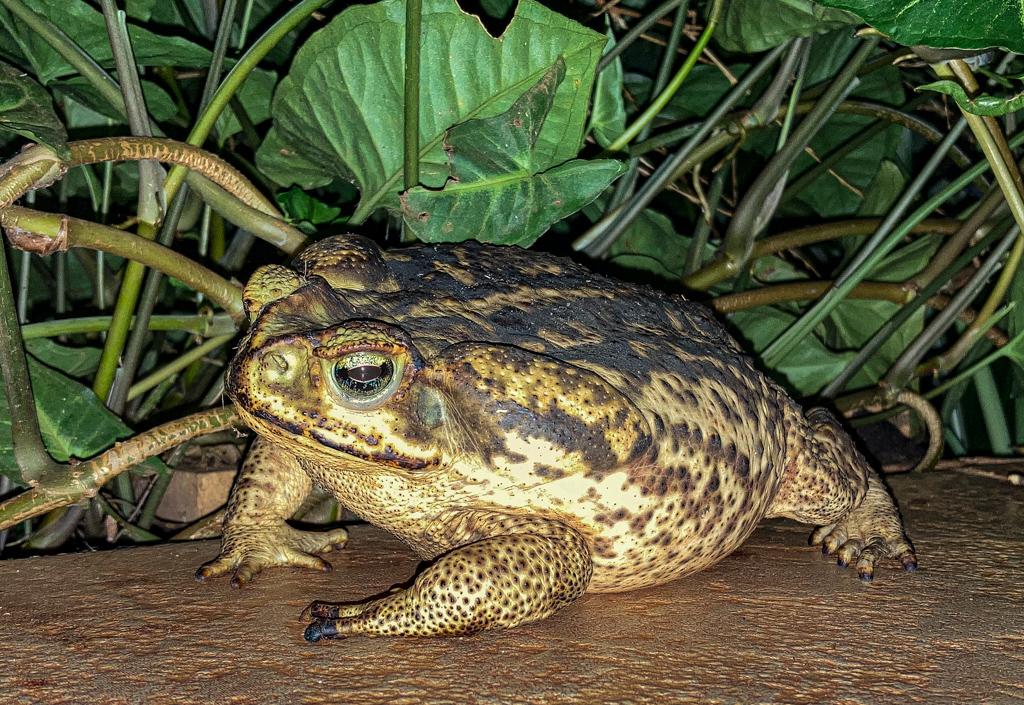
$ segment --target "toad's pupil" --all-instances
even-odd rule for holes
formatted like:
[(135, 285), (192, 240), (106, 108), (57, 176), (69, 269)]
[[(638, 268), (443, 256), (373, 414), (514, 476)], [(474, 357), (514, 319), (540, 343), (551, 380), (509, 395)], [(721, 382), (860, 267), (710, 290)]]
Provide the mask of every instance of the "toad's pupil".
[(378, 379), (382, 373), (380, 365), (362, 365), (346, 369), (348, 378), (354, 381), (363, 382), (369, 382)]

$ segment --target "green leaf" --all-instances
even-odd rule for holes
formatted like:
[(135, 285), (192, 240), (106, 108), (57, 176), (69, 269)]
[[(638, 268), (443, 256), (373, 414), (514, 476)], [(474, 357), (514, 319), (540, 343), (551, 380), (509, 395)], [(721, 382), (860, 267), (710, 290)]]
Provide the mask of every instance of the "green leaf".
[[(562, 55), (566, 61), (566, 76), (535, 147), (534, 160), (538, 169), (547, 169), (573, 158), (581, 147), (595, 67), (606, 40), (603, 36), (530, 0), (520, 0), (512, 21), (500, 39), (490, 37), (477, 18), (462, 11), (453, 0), (424, 0), (422, 11), (422, 61), (420, 126), (421, 184), (431, 187), (442, 187), (449, 167), (440, 145), (447, 129), (468, 119), (485, 118), (501, 114)], [(405, 6), (401, 0), (387, 0), (375, 4), (348, 8), (323, 29), (313, 35), (297, 53), (291, 69), (277, 89), (272, 108), (279, 139), (327, 175), (355, 180), (363, 194), (356, 216), (364, 217), (381, 205), (397, 209), (403, 162), (403, 77)], [(281, 169), (271, 177), (282, 183), (293, 183)]]
[[(784, 378), (799, 396), (807, 396), (816, 392), (838, 375), (856, 353), (852, 352), (837, 353), (828, 349), (815, 334), (807, 337), (800, 347), (785, 359), (775, 371)], [(761, 352), (796, 321), (797, 316), (766, 306), (737, 312), (730, 315), (729, 320), (738, 328), (740, 336), (746, 339), (755, 352)]]
[[(606, 147), (625, 131), (626, 118), (622, 87), (622, 64), (620, 58), (616, 58), (597, 78), (594, 94), (590, 122), (586, 132), (593, 134), (594, 138), (601, 147)], [(609, 39), (605, 52), (610, 51), (614, 46), (614, 35), (610, 29), (606, 32)]]
[(1024, 92), (1009, 98), (1001, 98), (984, 94), (972, 99), (968, 97), (962, 86), (957, 82), (950, 80), (942, 80), (920, 86), (915, 90), (930, 90), (951, 96), (963, 111), (971, 114), (983, 116), (1001, 116), (1024, 108)]
[(333, 222), (340, 214), (341, 208), (329, 206), (314, 198), (298, 187), (277, 194), (276, 199), (290, 221), (306, 222), (314, 225), (318, 225)]
[(793, 37), (802, 37), (860, 23), (859, 18), (849, 13), (821, 6), (826, 5), (840, 6), (832, 2), (819, 3), (808, 0), (725, 0), (720, 23), (714, 35), (715, 41), (728, 51), (751, 53), (761, 52), (775, 47)]
[[(64, 113), (70, 129), (78, 129), (90, 127), (105, 127), (111, 124), (127, 124), (127, 120), (119, 113), (83, 78), (77, 76), (67, 79), (55, 80), (49, 84), (56, 97), (62, 101), (64, 106)], [(141, 85), (148, 113), (156, 121), (163, 122), (171, 119), (177, 112), (177, 108), (169, 94), (160, 86), (148, 80), (142, 80)]]
[[(101, 13), (83, 0), (22, 0), (26, 6), (61, 29), (98, 63), (105, 68), (113, 68), (114, 64), (104, 20)], [(53, 79), (77, 73), (47, 43), (5, 9), (0, 8), (0, 54), (17, 64), (29, 63), (40, 82), (47, 86)], [(143, 66), (174, 66), (178, 68), (204, 68), (210, 63), (211, 51), (180, 37), (156, 34), (129, 23), (128, 30), (137, 64)]]
[(1000, 46), (1018, 53), (1024, 52), (1024, 27), (1020, 0), (904, 0), (819, 0), (820, 4), (849, 11), (858, 15), (866, 22), (901, 44), (964, 49), (981, 49), (993, 46)]
[(471, 239), (501, 244), (531, 245), (556, 221), (576, 211), (597, 197), (625, 167), (614, 160), (574, 161), (543, 171), (544, 158), (537, 159), (538, 141), (565, 74), (565, 63), (560, 56), (548, 72), (504, 113), (491, 118), (470, 120), (449, 130), (444, 141), (450, 164), (450, 179), (442, 190), (433, 190), (416, 187), (400, 195), (406, 224), (419, 239), (429, 242), (455, 242)]
[[(686, 261), (692, 239), (676, 232), (672, 225), (671, 219), (659, 212), (646, 208), (618, 238), (609, 251), (609, 260), (614, 264), (631, 269), (647, 271), (669, 280), (678, 281), (684, 273)], [(704, 255), (709, 259), (714, 255), (715, 247), (708, 244)]]
[(867, 192), (856, 215), (863, 217), (880, 217), (888, 213), (892, 206), (902, 193), (905, 185), (905, 179), (902, 172), (894, 161), (887, 159), (883, 159), (873, 182)]
[(307, 190), (321, 187), (331, 183), (335, 178), (328, 170), (317, 165), (300, 154), (280, 137), (276, 127), (271, 127), (256, 153), (256, 164), (258, 169), (270, 179), (282, 186), (296, 185)]
[[(257, 125), (271, 118), (270, 103), (274, 88), (277, 82), (277, 73), (260, 69), (254, 69), (248, 76), (236, 94), (252, 124)], [(242, 130), (241, 124), (235, 115), (233, 107), (229, 106), (218, 118), (216, 122), (217, 137), (218, 145), (223, 147), (228, 138)]]
[[(731, 89), (732, 85), (726, 75), (716, 66), (697, 64), (691, 71), (679, 92), (675, 94), (657, 116), (657, 120), (673, 121), (690, 119), (696, 117), (703, 117), (710, 113)], [(623, 79), (626, 88), (640, 107), (646, 105), (650, 97), (650, 92), (653, 82), (650, 77), (634, 73), (626, 73)], [(744, 63), (736, 63), (729, 66), (730, 72), (737, 78), (742, 78), (751, 65)]]
[[(42, 364), (30, 357), (28, 361), (30, 376), (45, 447), (56, 461), (65, 462), (72, 458), (88, 459), (112, 446), (115, 441), (131, 436), (133, 432), (119, 418), (109, 411), (89, 388)], [(13, 455), (10, 412), (6, 396), (0, 394), (0, 473), (20, 483), (20, 472)], [(157, 459), (151, 459), (145, 463), (151, 467), (164, 465)]]
[(67, 146), (67, 135), (66, 130), (54, 111), (51, 98), (48, 92), (34, 80), (24, 72), (0, 61), (0, 129), (15, 133), (50, 148), (62, 159), (70, 159), (70, 152)]
[(25, 341), (26, 351), (43, 363), (73, 377), (80, 377), (91, 374), (96, 371), (102, 352), (99, 348), (87, 347), (72, 347), (62, 346), (49, 339), (42, 338)]

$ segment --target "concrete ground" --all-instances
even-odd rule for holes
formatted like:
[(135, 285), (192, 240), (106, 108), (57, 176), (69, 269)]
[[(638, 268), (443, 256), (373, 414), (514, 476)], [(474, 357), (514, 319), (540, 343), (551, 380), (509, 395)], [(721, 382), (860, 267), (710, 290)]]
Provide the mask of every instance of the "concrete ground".
[(590, 595), (550, 619), (510, 631), (447, 639), (369, 639), (307, 644), (299, 612), (313, 599), (359, 600), (409, 580), (418, 562), (399, 542), (370, 527), (357, 527), (346, 550), (329, 557), (336, 569), (328, 575), (282, 569), (264, 574), (243, 590), (230, 590), (224, 580), (204, 585), (191, 579), (195, 568), (216, 555), (219, 544), (211, 541), (0, 562), (0, 703), (346, 703), (402, 705), (421, 703), (666, 703), (696, 701), (718, 703), (1024, 703), (1024, 489), (993, 479), (938, 472), (890, 478), (922, 565), (912, 576), (888, 564), (868, 586), (805, 544), (811, 528), (788, 522), (766, 522), (736, 553), (708, 571), (656, 588), (614, 595)]

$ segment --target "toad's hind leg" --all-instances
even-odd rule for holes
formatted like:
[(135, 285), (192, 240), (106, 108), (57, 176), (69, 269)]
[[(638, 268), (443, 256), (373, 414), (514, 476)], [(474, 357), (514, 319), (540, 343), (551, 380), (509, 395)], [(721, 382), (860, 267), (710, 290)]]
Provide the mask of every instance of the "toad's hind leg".
[(787, 433), (787, 465), (785, 477), (768, 515), (789, 517), (803, 522), (822, 525), (811, 535), (811, 544), (823, 546), (823, 552), (837, 555), (839, 565), (845, 566), (856, 560), (857, 574), (865, 581), (873, 580), (875, 562), (888, 558), (896, 558), (908, 572), (916, 569), (917, 563), (913, 548), (905, 534), (900, 516), (886, 487), (830, 413), (823, 409), (811, 409), (803, 419), (794, 419)]
[(521, 533), (491, 537), (457, 548), (440, 558), (421, 573), (411, 587), (362, 605), (340, 606), (317, 602), (312, 604), (302, 616), (315, 619), (306, 629), (305, 636), (310, 641), (361, 634), (371, 636), (444, 636), (472, 633), (488, 629), (504, 629), (544, 618), (583, 595), (589, 584), (593, 568), (590, 550), (580, 535), (567, 528), (563, 532), (541, 535)]

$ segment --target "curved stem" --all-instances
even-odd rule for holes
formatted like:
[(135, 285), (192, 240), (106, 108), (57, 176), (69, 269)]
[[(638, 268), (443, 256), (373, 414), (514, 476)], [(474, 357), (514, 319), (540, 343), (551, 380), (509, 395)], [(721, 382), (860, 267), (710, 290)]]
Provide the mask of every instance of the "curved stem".
[(212, 181), (250, 207), (277, 218), (284, 218), (276, 206), (268, 199), (243, 175), (224, 160), (209, 152), (193, 145), (165, 138), (143, 137), (109, 137), (69, 142), (72, 154), (68, 167), (111, 161), (152, 160), (178, 165), (200, 174)]
[[(787, 302), (814, 300), (823, 295), (833, 284), (830, 280), (781, 283), (718, 297), (709, 302), (717, 313), (726, 314), (757, 307)], [(880, 282), (863, 282), (853, 288), (846, 298), (855, 299), (883, 300), (902, 305), (913, 299), (913, 292), (900, 283)]]
[(147, 239), (106, 226), (65, 216), (48, 214), (20, 207), (14, 206), (0, 213), (0, 222), (14, 247), (44, 255), (70, 247), (82, 247), (102, 250), (149, 266), (177, 279), (207, 296), (222, 307), (240, 324), (244, 324), (245, 314), (241, 299), (241, 289), (187, 257)]
[(93, 459), (74, 466), (59, 466), (40, 480), (39, 486), (0, 503), (0, 531), (56, 508), (71, 504), (84, 498), (93, 497), (106, 482), (135, 465), (193, 438), (230, 428), (241, 422), (232, 406), (204, 411), (152, 429), (121, 443)]
[[(865, 236), (874, 233), (882, 222), (882, 218), (860, 218), (853, 220), (810, 226), (768, 237), (755, 243), (748, 262), (754, 262), (763, 257), (782, 251), (848, 236)], [(687, 278), (683, 282), (686, 287), (695, 290), (706, 290), (735, 274), (729, 268), (726, 260), (716, 260)], [(929, 233), (950, 235), (958, 231), (961, 225), (960, 221), (940, 218), (930, 218), (917, 223), (910, 229), (908, 233)]]
[[(655, 96), (660, 94), (668, 83), (672, 67), (684, 27), (689, 4), (688, 0), (678, 4), (677, 10), (667, 44), (657, 75), (652, 86), (651, 95)], [(639, 170), (640, 157), (631, 157), (628, 164), (627, 172), (619, 179), (605, 212), (610, 213), (616, 210), (631, 197), (634, 192)], [(652, 123), (647, 123), (641, 130), (638, 136), (640, 140), (646, 139), (652, 128)]]

